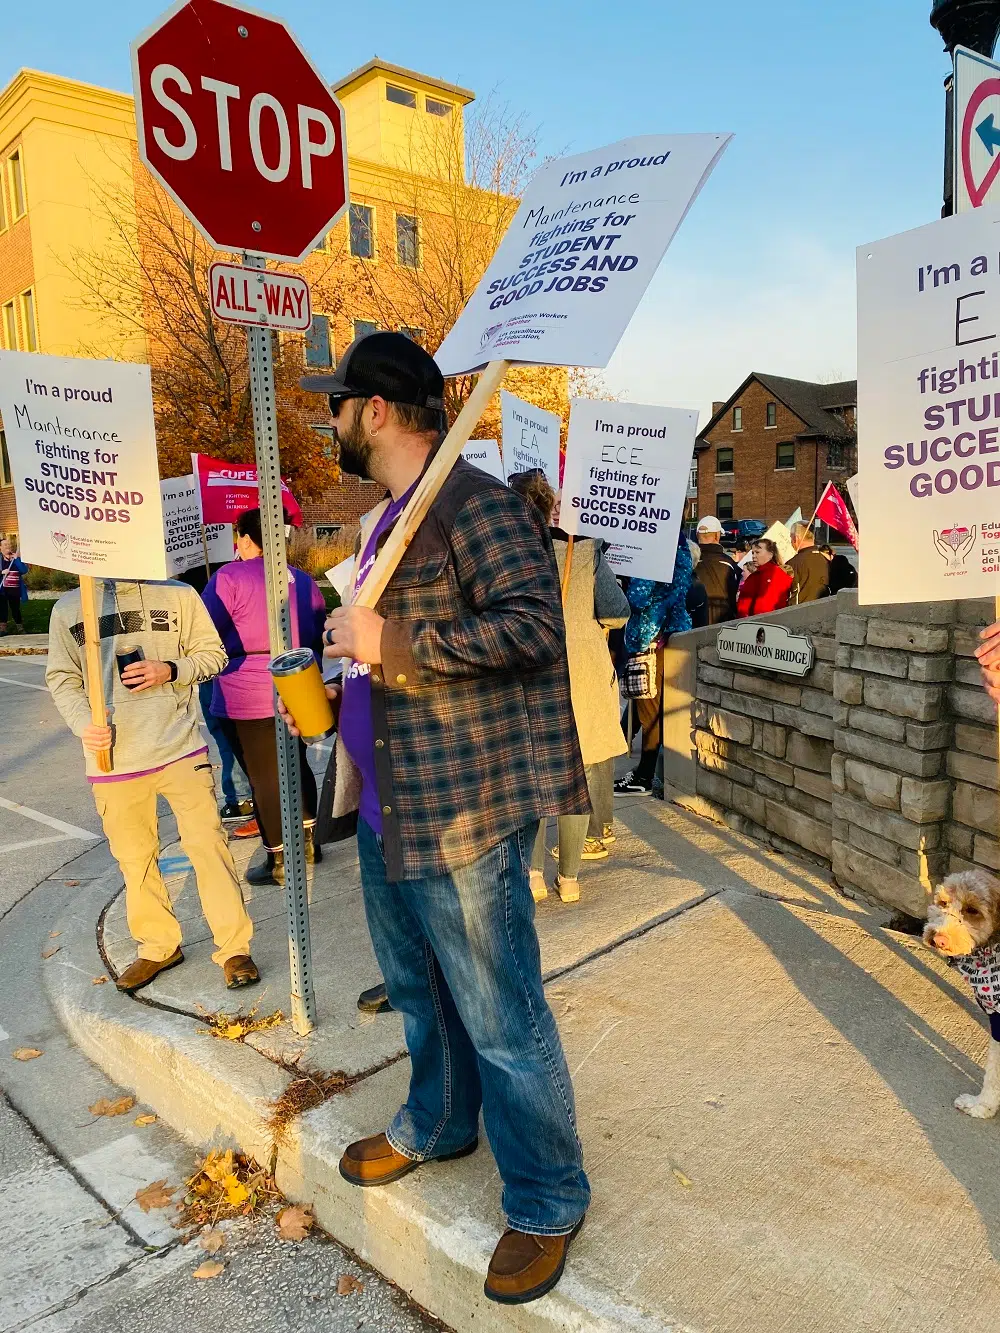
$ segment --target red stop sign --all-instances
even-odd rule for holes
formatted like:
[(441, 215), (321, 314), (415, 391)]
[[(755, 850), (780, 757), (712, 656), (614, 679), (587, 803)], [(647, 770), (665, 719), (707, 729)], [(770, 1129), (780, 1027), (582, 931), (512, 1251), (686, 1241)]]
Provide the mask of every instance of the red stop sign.
[(147, 167), (215, 248), (226, 251), (244, 251), (295, 262), (303, 259), (344, 212), (347, 199), (347, 160), (342, 107), (283, 21), (219, 0), (179, 0), (132, 44), (132, 58), (139, 152)]

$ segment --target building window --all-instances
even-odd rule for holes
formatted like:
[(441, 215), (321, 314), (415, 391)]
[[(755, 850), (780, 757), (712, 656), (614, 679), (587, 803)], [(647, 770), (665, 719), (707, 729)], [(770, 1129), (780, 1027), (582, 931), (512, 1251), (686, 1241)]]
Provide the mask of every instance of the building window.
[(392, 84), (386, 84), (386, 96), (387, 100), (393, 103), (415, 109), (417, 105), (416, 94), (411, 91)]
[(7, 221), (5, 203), (5, 198), (2, 179), (0, 179), (0, 233), (7, 228)]
[(733, 422), (732, 427), (733, 431), (742, 431), (743, 427), (743, 408), (738, 406), (733, 408)]
[(716, 465), (716, 474), (730, 474), (734, 473), (734, 450), (731, 448), (717, 448)]
[(2, 317), (2, 333), (5, 349), (10, 350), (16, 350), (18, 345), (16, 319), (14, 302), (10, 301), (3, 306)]
[(411, 268), (417, 268), (419, 263), (419, 252), (418, 219), (414, 216), (397, 214), (396, 221), (397, 256), (399, 265)]
[(378, 331), (378, 325), (376, 322), (362, 319), (354, 319), (353, 324), (354, 338), (357, 339), (368, 336)]
[(438, 100), (428, 97), (424, 99), (427, 113), (440, 117), (446, 117), (450, 115), (452, 110), (452, 105)]
[(329, 316), (318, 314), (312, 317), (311, 325), (305, 337), (305, 362), (308, 367), (319, 368), (329, 368), (332, 364), (332, 352)]
[(36, 322), (34, 292), (31, 288), (21, 294), (21, 311), (25, 342), (25, 349), (30, 352), (38, 352), (37, 326)]
[(840, 469), (847, 468), (850, 464), (850, 446), (845, 442), (836, 442), (830, 441), (827, 445), (827, 467), (833, 469)]
[(9, 157), (8, 161), (12, 214), (13, 219), (18, 219), (27, 212), (27, 205), (23, 166), (20, 148)]
[(400, 326), (399, 332), (412, 341), (422, 346), (425, 338), (425, 330), (421, 328), (413, 326)]
[(342, 525), (336, 524), (315, 524), (313, 530), (315, 539), (320, 542), (333, 542), (338, 538), (342, 530)]
[(733, 493), (724, 493), (716, 495), (716, 516), (721, 520), (731, 520), (733, 516)]
[(13, 483), (5, 433), (0, 427), (0, 484), (4, 487), (10, 487)]
[(794, 442), (783, 442), (776, 445), (776, 457), (775, 468), (779, 470), (789, 470), (795, 468), (795, 447)]
[(776, 428), (777, 422), (777, 408), (775, 402), (769, 402), (766, 406), (766, 429)]
[(330, 459), (334, 458), (334, 432), (332, 427), (326, 426), (313, 425), (312, 428), (323, 440), (322, 450), (325, 457)]
[(698, 466), (697, 462), (693, 462), (689, 474), (688, 488), (689, 492), (697, 493), (698, 483)]
[(350, 252), (353, 256), (373, 260), (375, 251), (374, 240), (373, 209), (366, 205), (351, 203), (349, 213), (349, 230)]

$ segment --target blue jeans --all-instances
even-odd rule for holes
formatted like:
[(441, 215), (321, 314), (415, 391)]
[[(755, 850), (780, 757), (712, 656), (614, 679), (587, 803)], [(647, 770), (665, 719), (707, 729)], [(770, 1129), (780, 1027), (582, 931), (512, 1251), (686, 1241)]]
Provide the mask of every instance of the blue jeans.
[(220, 725), (220, 720), (211, 713), (210, 708), (213, 691), (213, 681), (204, 681), (199, 684), (199, 698), (206, 727), (218, 750), (221, 763), (220, 785), (225, 804), (235, 804), (240, 801), (252, 799), (249, 781)]
[(359, 820), (358, 843), (362, 883), (369, 929), (391, 1003), (403, 1016), (411, 1064), (410, 1093), (386, 1133), (394, 1149), (415, 1161), (447, 1156), (468, 1145), (477, 1136), (480, 1110), (503, 1184), (503, 1208), (511, 1228), (537, 1234), (562, 1235), (572, 1231), (587, 1209), (591, 1193), (576, 1132), (573, 1091), (557, 1028), (543, 991), (528, 867), (537, 823), (509, 837), (477, 861), (452, 873), (387, 883), (381, 839), (364, 820)]

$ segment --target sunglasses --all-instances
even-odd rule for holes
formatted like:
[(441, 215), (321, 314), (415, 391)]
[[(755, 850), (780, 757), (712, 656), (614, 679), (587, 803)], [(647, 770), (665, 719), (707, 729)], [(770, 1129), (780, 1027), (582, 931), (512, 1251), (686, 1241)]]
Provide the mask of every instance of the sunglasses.
[(327, 395), (330, 412), (334, 417), (338, 414), (341, 407), (344, 403), (352, 398), (356, 398), (360, 396), (355, 394), (344, 394), (340, 395), (331, 393)]

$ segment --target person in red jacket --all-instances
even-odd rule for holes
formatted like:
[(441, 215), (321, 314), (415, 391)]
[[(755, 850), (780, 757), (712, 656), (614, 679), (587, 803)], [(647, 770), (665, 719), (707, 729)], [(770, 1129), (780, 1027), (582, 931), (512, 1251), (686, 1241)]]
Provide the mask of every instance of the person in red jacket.
[(739, 591), (737, 606), (738, 617), (742, 618), (785, 608), (788, 604), (793, 577), (781, 563), (779, 553), (775, 543), (768, 538), (760, 538), (752, 547), (753, 560)]

